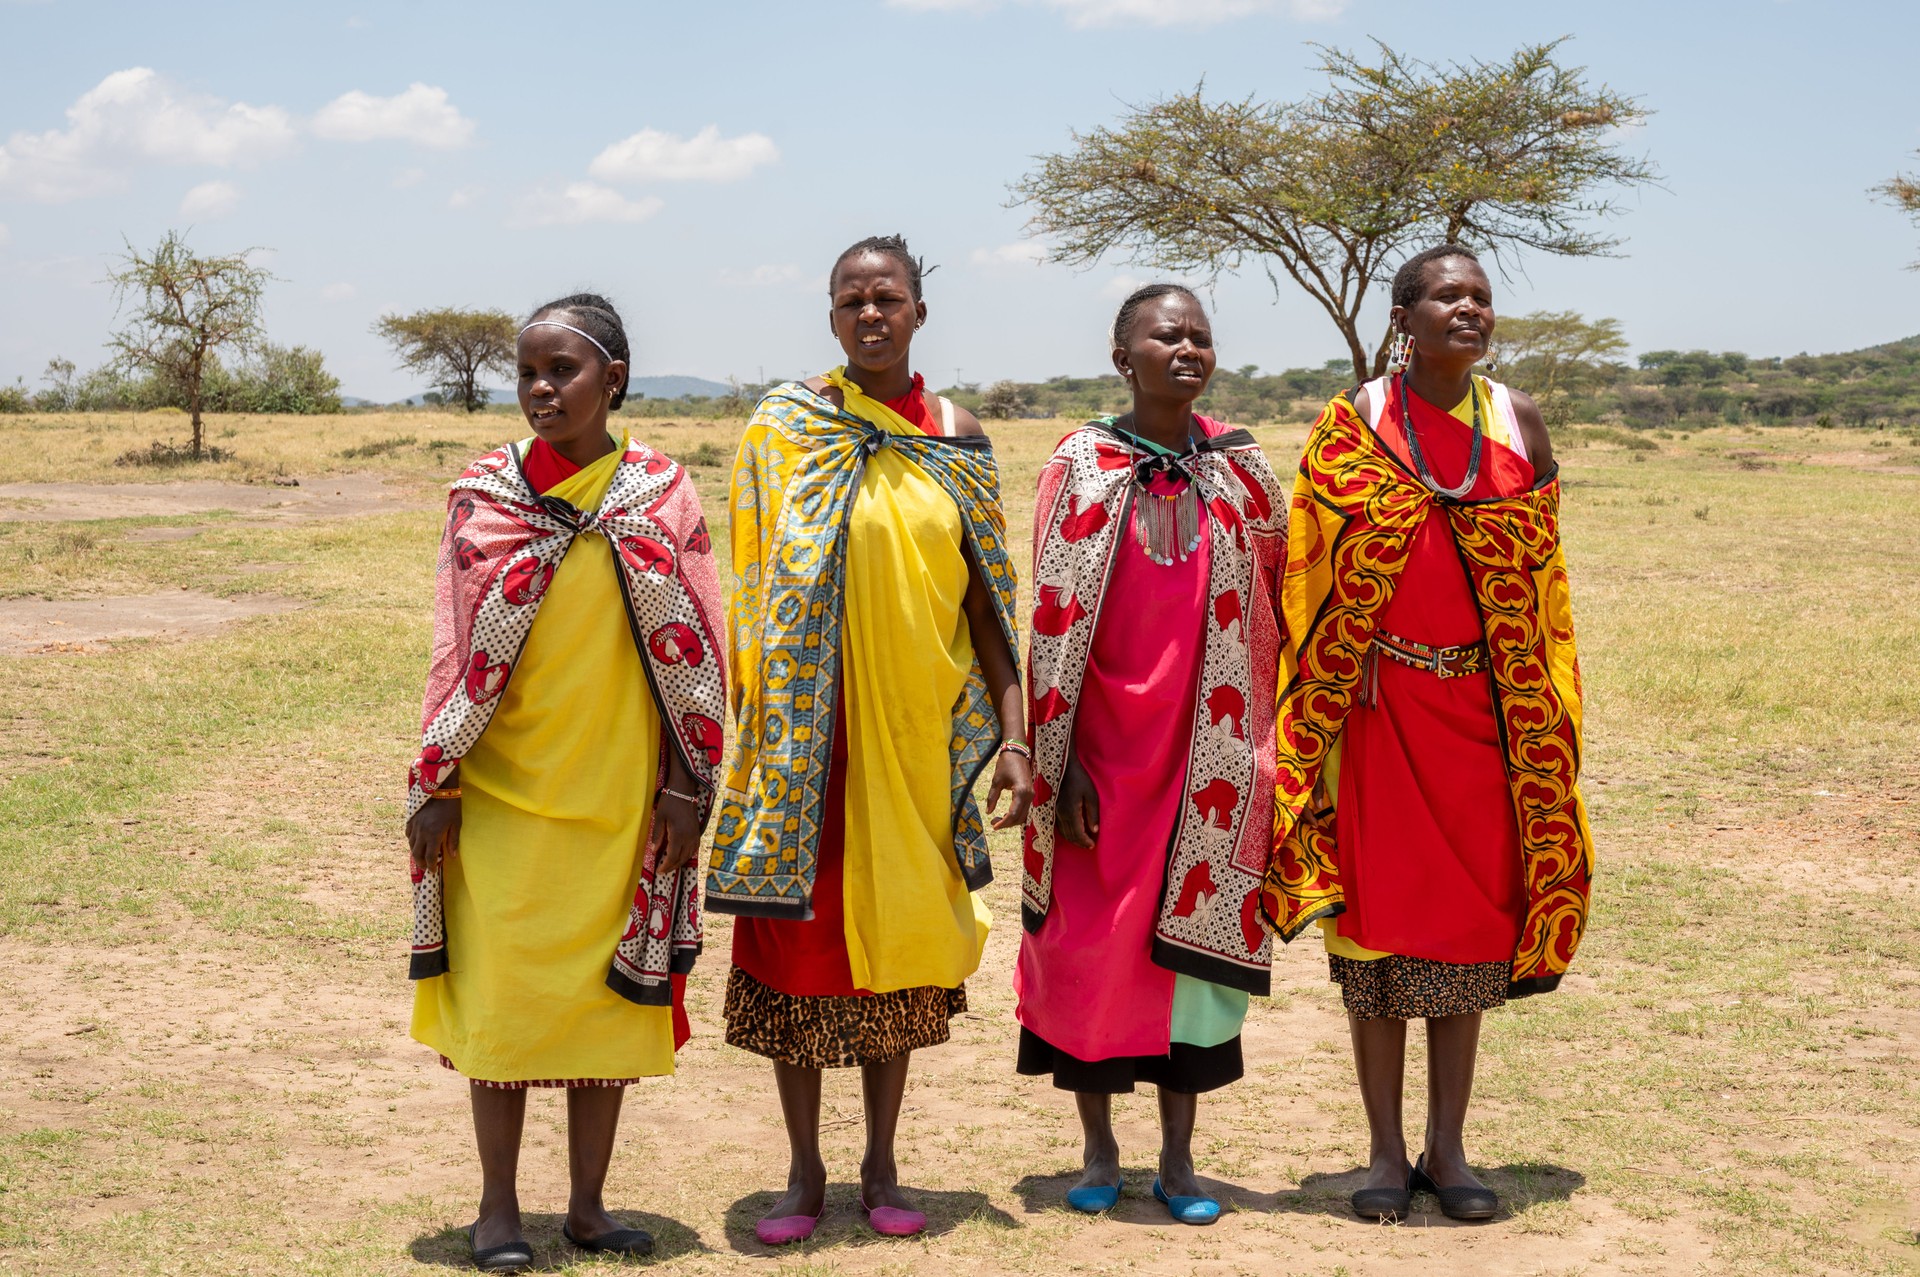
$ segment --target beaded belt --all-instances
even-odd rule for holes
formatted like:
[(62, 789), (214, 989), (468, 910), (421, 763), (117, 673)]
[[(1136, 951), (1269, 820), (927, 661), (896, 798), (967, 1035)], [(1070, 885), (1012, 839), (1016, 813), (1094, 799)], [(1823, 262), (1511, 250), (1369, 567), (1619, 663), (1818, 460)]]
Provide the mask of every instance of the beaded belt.
[(1483, 673), (1490, 668), (1489, 652), (1485, 641), (1464, 645), (1437, 647), (1402, 638), (1382, 630), (1377, 630), (1363, 665), (1362, 701), (1370, 707), (1377, 707), (1379, 700), (1378, 659), (1383, 656), (1408, 666), (1426, 671), (1444, 679)]
[(1481, 641), (1466, 645), (1435, 647), (1399, 637), (1384, 631), (1376, 631), (1373, 646), (1376, 651), (1403, 664), (1428, 671), (1442, 678), (1453, 678), (1486, 672), (1489, 667), (1489, 652), (1485, 642)]

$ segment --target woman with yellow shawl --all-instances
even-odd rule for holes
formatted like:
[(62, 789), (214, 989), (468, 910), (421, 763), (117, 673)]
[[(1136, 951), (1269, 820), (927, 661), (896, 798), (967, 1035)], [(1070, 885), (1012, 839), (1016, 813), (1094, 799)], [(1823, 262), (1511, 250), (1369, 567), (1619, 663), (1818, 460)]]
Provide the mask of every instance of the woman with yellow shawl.
[[(1287, 941), (1321, 921), (1333, 979), (1341, 985), (1371, 1139), (1370, 1168), (1351, 1205), (1369, 1220), (1403, 1217), (1416, 1190), (1432, 1193), (1447, 1216), (1481, 1221), (1497, 1213), (1497, 1196), (1474, 1176), (1462, 1142), (1482, 1014), (1511, 998), (1552, 991), (1570, 965), (1585, 924), (1594, 856), (1579, 788), (1581, 689), (1558, 525), (1559, 485), (1548, 432), (1531, 399), (1471, 373), (1486, 354), (1495, 319), (1490, 281), (1470, 251), (1445, 244), (1411, 257), (1391, 285), (1398, 371), (1333, 399), (1311, 432), (1296, 479), (1280, 593), (1283, 628), (1275, 848), (1263, 892), (1262, 915)], [(1427, 1021), (1429, 1108), (1423, 1152), (1410, 1168), (1400, 1120), (1407, 1020)]]
[(692, 483), (672, 460), (606, 427), (625, 395), (629, 347), (618, 316), (603, 298), (585, 293), (539, 309), (518, 336), (519, 399), (534, 436), (478, 459), (452, 487), (437, 579), (434, 648), (425, 704), (422, 746), (410, 774), (407, 828), (415, 887), (413, 1036), (468, 1078), (483, 1181), (478, 1220), (468, 1232), (478, 1268), (518, 1272), (534, 1260), (521, 1230), (515, 1172), (529, 1087), (566, 1087), (572, 1190), (561, 1235), (584, 1251), (650, 1254), (652, 1238), (609, 1215), (602, 1195), (626, 1084), (673, 1071), (675, 1050), (687, 1035), (681, 993), (701, 940), (696, 853), (712, 793), (726, 693), (711, 542)]
[(727, 1042), (772, 1059), (791, 1149), (787, 1191), (755, 1228), (763, 1244), (793, 1243), (812, 1235), (825, 1206), (826, 1173), (818, 1142), (822, 1068), (861, 1067), (868, 1133), (859, 1184), (861, 1205), (876, 1233), (908, 1237), (927, 1225), (901, 1194), (893, 1147), (911, 1051), (947, 1041), (949, 1017), (966, 1008), (964, 981), (978, 966), (990, 919), (975, 893), (992, 877), (973, 784), (994, 763), (988, 810), (1012, 798), (996, 829), (1023, 824), (1033, 791), (1015, 652), (1014, 589), (991, 447), (974, 418), (942, 398), (933, 412), (908, 359), (912, 334), (925, 320), (920, 265), (897, 235), (862, 240), (840, 256), (830, 276), (831, 324), (848, 362), (820, 377), (775, 387), (760, 403), (739, 448), (732, 483), (734, 746), (721, 791), (707, 907), (738, 916), (726, 1002)]

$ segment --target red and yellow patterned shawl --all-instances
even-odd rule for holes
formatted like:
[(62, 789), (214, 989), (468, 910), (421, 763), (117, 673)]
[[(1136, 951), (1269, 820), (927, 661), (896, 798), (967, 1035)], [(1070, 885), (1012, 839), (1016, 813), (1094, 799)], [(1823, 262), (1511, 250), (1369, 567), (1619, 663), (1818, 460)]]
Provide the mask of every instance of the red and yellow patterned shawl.
[(1364, 658), (1420, 523), (1437, 512), (1448, 521), (1475, 595), (1491, 657), (1497, 711), (1521, 842), (1528, 907), (1513, 965), (1511, 996), (1549, 991), (1569, 967), (1586, 924), (1593, 863), (1592, 839), (1577, 782), (1580, 760), (1581, 690), (1567, 576), (1559, 539), (1558, 467), (1522, 496), (1458, 503), (1439, 499), (1387, 451), (1344, 395), (1334, 398), (1313, 427), (1296, 479), (1288, 526), (1288, 557), (1279, 593), (1284, 633), (1281, 655), (1275, 845), (1261, 897), (1261, 920), (1288, 942), (1314, 921), (1346, 909), (1336, 862), (1332, 778), (1322, 772), (1356, 696)]

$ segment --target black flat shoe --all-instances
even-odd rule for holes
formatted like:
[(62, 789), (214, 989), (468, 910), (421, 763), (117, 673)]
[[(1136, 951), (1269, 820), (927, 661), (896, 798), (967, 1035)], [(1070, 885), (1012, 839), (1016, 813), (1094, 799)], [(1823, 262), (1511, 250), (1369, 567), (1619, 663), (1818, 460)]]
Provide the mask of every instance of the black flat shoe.
[(1398, 1222), (1411, 1212), (1411, 1183), (1408, 1187), (1380, 1187), (1359, 1189), (1351, 1195), (1351, 1206), (1357, 1217), (1373, 1222)]
[(504, 1273), (524, 1271), (533, 1265), (533, 1255), (530, 1245), (522, 1238), (502, 1245), (481, 1249), (473, 1243), (478, 1223), (468, 1228), (469, 1243), (472, 1248), (472, 1259), (476, 1268), (483, 1272)]
[(1424, 1153), (1413, 1168), (1410, 1180), (1410, 1190), (1429, 1192), (1437, 1198), (1443, 1214), (1449, 1218), (1464, 1221), (1484, 1221), (1493, 1218), (1498, 1209), (1498, 1197), (1490, 1188), (1470, 1186), (1441, 1187), (1424, 1171)]
[(599, 1253), (638, 1256), (650, 1256), (654, 1249), (654, 1238), (644, 1230), (631, 1228), (622, 1228), (594, 1239), (577, 1238), (563, 1223), (562, 1236), (568, 1243), (582, 1250)]

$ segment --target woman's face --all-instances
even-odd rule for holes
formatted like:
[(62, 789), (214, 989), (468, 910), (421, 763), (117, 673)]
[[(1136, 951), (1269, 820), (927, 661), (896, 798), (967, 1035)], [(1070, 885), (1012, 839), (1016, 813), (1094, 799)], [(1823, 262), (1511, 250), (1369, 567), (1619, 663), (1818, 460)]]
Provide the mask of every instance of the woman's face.
[(1214, 371), (1217, 359), (1209, 321), (1199, 301), (1183, 293), (1169, 293), (1145, 302), (1134, 316), (1121, 346), (1113, 352), (1114, 364), (1137, 395), (1189, 401), (1197, 399), (1204, 391)]
[(831, 325), (850, 367), (871, 373), (881, 373), (907, 360), (913, 332), (926, 315), (925, 302), (914, 301), (907, 269), (891, 254), (866, 252), (847, 257), (837, 267), (832, 282)]
[(607, 361), (593, 344), (577, 333), (540, 323), (523, 331), (517, 340), (518, 403), (537, 436), (556, 448), (597, 439), (605, 433), (610, 395), (624, 383), (627, 367), (624, 361)]
[(1394, 322), (1413, 337), (1417, 353), (1428, 358), (1472, 364), (1484, 358), (1494, 329), (1495, 319), (1490, 281), (1478, 264), (1461, 257), (1445, 257), (1428, 263), (1423, 270), (1423, 295), (1411, 308), (1394, 308)]

